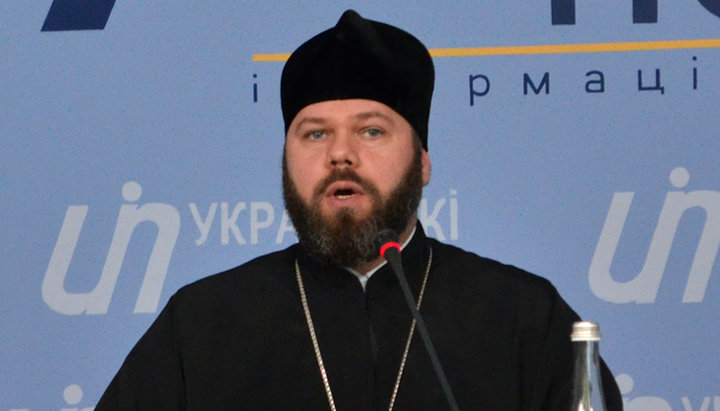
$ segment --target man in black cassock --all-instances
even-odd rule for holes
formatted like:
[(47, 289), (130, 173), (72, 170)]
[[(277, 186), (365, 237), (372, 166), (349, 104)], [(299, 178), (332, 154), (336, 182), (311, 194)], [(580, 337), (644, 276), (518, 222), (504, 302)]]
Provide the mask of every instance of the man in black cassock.
[[(411, 35), (395, 27), (365, 19), (348, 10), (334, 27), (310, 39), (292, 54), (282, 73), (281, 94), (286, 133), (283, 163), (283, 187), (286, 207), (298, 234), (299, 244), (259, 258), (226, 272), (202, 279), (179, 290), (128, 356), (95, 410), (384, 410), (441, 410), (449, 406), (392, 269), (378, 257), (372, 240), (381, 229), (398, 231), (403, 267), (460, 410), (569, 410), (572, 365), (571, 326), (579, 318), (546, 279), (427, 238), (417, 219), (417, 206), (431, 174), (427, 140), (429, 111), (434, 79), (433, 63), (426, 48)], [(609, 410), (623, 409), (613, 376), (603, 362), (602, 375)]]

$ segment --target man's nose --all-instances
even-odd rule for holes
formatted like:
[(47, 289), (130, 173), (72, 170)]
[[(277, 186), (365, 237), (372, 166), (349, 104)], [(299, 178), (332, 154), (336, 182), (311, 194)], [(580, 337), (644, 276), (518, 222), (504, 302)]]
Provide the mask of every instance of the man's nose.
[(330, 167), (357, 167), (359, 164), (359, 159), (357, 153), (356, 143), (353, 139), (350, 133), (342, 132), (344, 133), (337, 133), (332, 139), (328, 149), (328, 163)]

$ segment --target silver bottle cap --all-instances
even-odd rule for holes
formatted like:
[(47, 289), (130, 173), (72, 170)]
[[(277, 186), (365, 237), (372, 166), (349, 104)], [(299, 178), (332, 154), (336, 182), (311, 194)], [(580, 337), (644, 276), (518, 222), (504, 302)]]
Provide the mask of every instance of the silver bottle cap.
[(574, 323), (571, 336), (571, 341), (598, 341), (602, 338), (599, 330), (599, 325), (596, 323), (588, 321), (579, 321)]

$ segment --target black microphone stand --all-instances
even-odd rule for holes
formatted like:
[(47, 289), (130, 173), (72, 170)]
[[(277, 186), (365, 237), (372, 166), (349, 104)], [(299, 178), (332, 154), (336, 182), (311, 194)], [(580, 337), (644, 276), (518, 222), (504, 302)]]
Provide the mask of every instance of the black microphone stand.
[(439, 380), (449, 406), (452, 411), (459, 411), (457, 404), (448, 381), (435, 350), (424, 322), (417, 308), (417, 304), (411, 291), (403, 270), (401, 262), (400, 247), (398, 243), (398, 234), (393, 230), (386, 229), (379, 232), (375, 239), (376, 246), (380, 250), (380, 254), (389, 263), (395, 274), (399, 282), (409, 308), (415, 320), (417, 329), (423, 341), (426, 350), (430, 357), (432, 365)]

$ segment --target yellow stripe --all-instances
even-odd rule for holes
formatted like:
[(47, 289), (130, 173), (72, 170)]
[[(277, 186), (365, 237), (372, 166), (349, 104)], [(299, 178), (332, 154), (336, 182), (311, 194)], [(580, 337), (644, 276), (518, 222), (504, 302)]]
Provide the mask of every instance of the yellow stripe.
[(286, 61), (290, 57), (290, 53), (277, 53), (273, 54), (253, 54), (253, 61), (266, 62), (279, 62)]
[[(557, 54), (585, 53), (633, 51), (683, 49), (710, 48), (720, 47), (720, 39), (703, 39), (699, 40), (681, 40), (637, 42), (572, 44), (525, 46), (495, 47), (429, 49), (431, 56), (436, 57), (455, 57), (501, 55)], [(274, 54), (253, 54), (253, 61), (262, 62), (279, 62), (286, 61), (289, 57), (290, 53), (278, 53)]]
[(656, 50), (681, 49), (707, 48), (720, 47), (720, 39), (706, 39), (702, 40), (683, 40), (640, 42), (610, 43), (572, 44), (505, 47), (467, 48), (458, 48), (436, 49), (430, 50), (431, 55), (435, 57), (451, 57), (493, 55), (551, 54), (585, 53), (631, 51)]

